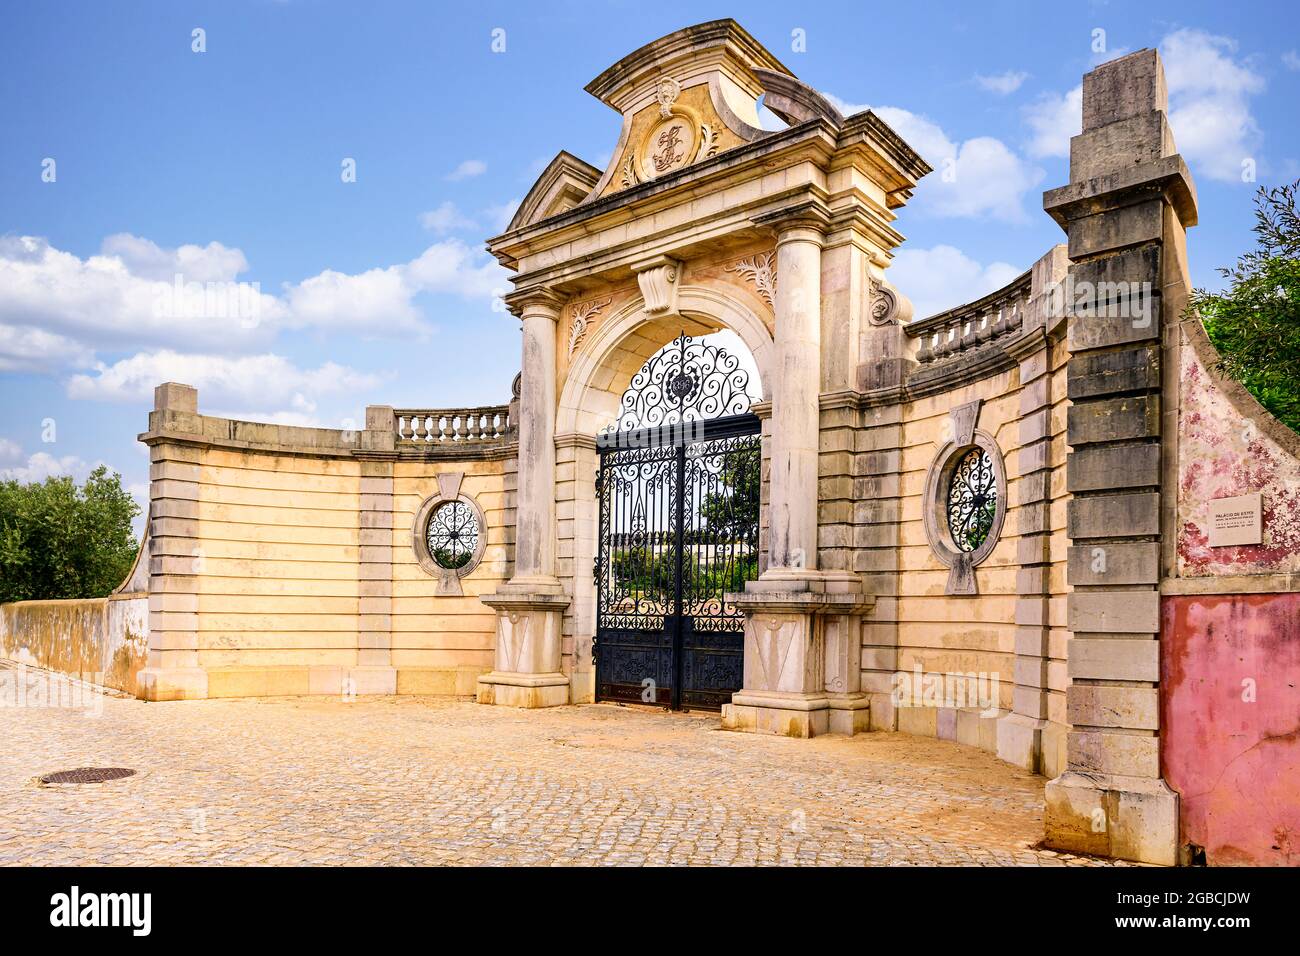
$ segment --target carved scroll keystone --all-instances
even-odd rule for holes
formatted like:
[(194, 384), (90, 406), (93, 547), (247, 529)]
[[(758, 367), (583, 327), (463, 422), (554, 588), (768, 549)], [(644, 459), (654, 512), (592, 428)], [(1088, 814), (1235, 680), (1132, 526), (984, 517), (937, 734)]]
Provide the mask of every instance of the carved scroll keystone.
[(645, 304), (644, 311), (649, 318), (677, 314), (677, 297), (682, 265), (679, 261), (665, 256), (659, 256), (633, 266)]

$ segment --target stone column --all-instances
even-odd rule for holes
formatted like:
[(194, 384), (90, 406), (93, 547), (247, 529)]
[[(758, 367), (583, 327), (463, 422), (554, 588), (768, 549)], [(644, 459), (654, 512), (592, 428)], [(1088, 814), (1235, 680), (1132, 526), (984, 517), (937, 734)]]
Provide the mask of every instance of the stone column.
[(569, 680), (562, 672), (561, 654), (562, 614), (569, 601), (556, 574), (556, 543), (555, 520), (556, 470), (555, 425), (557, 403), (556, 330), (563, 299), (547, 289), (517, 291), (508, 300), (513, 312), (522, 319), (523, 348), (518, 430), (519, 444), (514, 576), (497, 593), (480, 598), (497, 612), (497, 643), (494, 670), (479, 679), (478, 702), (525, 707), (555, 706), (569, 703)]
[(769, 391), (773, 407), (770, 475), (769, 564), (762, 577), (768, 580), (803, 581), (817, 566), (817, 490), (820, 413), (819, 403), (821, 379), (821, 254), (827, 220), (812, 208), (804, 208), (777, 219), (775, 315), (776, 374), (770, 376)]
[(167, 439), (169, 435), (201, 434), (197, 409), (197, 390), (185, 384), (167, 383), (155, 388), (155, 406), (149, 417), (149, 432), (140, 438), (150, 446), (150, 523), (152, 543), (149, 561), (149, 646), (146, 665), (137, 678), (141, 696), (149, 701), (204, 698), (208, 695), (207, 671), (198, 662), (198, 598), (204, 558), (199, 545), (200, 447)]
[(1166, 325), (1176, 331), (1188, 283), (1183, 255), (1184, 229), (1196, 223), (1195, 192), (1189, 172), (1176, 150), (1166, 116), (1167, 98), (1162, 66), (1155, 50), (1144, 50), (1102, 65), (1083, 78), (1083, 132), (1071, 141), (1071, 184), (1045, 193), (1044, 206), (1068, 233), (1069, 278), (1063, 301), (1068, 313), (1069, 393), (1067, 486), (1074, 496), (1067, 512), (1069, 601), (1068, 768), (1046, 786), (1046, 837), (1052, 847), (1162, 864), (1177, 862), (1178, 797), (1161, 778), (1159, 700), (1160, 560), (1162, 536), (1176, 533), (1161, 520), (1161, 445), (1176, 436), (1162, 433), (1162, 344)]
[[(1049, 308), (1069, 265), (1064, 246), (1057, 246), (1032, 266), (1030, 294), (1023, 325), (1034, 351), (1017, 355), (1021, 387), (1019, 399), (1018, 506), (1014, 512), (1019, 526), (1014, 674), (1012, 710), (997, 723), (997, 753), (1000, 758), (1034, 772), (1054, 774), (1061, 767), (1046, 752), (1053, 741), (1044, 739), (1048, 721), (1050, 639), (1051, 575), (1052, 445), (1055, 438), (1051, 409), (1061, 397), (1052, 394), (1053, 355), (1059, 355), (1062, 317)], [(1042, 328), (1043, 336), (1033, 335)]]
[(397, 694), (396, 672), (391, 660), (392, 626), (394, 516), (394, 462), (396, 458), (393, 408), (389, 406), (367, 406), (366, 426), (361, 435), (361, 447), (355, 454), (360, 460), (360, 494), (358, 521), (359, 562), (358, 629), (357, 666), (349, 670), (341, 689), (344, 694)]
[(775, 316), (776, 367), (768, 382), (772, 408), (769, 449), (768, 566), (761, 576), (728, 599), (745, 613), (744, 687), (723, 710), (723, 728), (806, 738), (830, 732), (853, 733), (867, 728), (867, 699), (860, 689), (861, 615), (871, 605), (853, 571), (818, 572), (818, 498), (821, 384), (821, 253), (829, 217), (820, 204), (810, 202), (759, 218), (758, 222), (776, 229), (777, 241)]

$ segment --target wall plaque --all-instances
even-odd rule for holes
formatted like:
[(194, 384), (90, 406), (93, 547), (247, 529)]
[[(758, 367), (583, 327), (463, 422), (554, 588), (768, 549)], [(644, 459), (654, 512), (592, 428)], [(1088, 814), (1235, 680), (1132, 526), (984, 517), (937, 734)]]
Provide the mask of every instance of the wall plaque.
[(1262, 544), (1262, 497), (1259, 492), (1245, 495), (1210, 500), (1210, 513), (1208, 534), (1209, 546), (1215, 547)]

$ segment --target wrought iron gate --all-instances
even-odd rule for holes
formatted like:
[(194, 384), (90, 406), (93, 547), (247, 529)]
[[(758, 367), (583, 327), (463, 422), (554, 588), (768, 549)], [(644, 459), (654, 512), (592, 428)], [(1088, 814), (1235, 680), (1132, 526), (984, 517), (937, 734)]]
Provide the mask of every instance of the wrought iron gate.
[[(651, 421), (652, 426), (622, 430), (617, 423), (601, 437), (598, 479), (599, 534), (595, 573), (598, 593), (595, 656), (598, 699), (660, 704), (674, 708), (719, 709), (743, 683), (743, 616), (724, 599), (758, 574), (758, 516), (761, 460), (758, 419), (749, 413), (743, 371), (738, 377), (734, 357), (682, 335), (639, 372), (624, 399), (621, 423)], [(707, 420), (694, 415), (695, 402), (712, 396), (711, 409), (739, 412)], [(714, 388), (718, 374), (729, 376), (730, 384)], [(645, 408), (645, 391), (655, 395), (655, 405)]]

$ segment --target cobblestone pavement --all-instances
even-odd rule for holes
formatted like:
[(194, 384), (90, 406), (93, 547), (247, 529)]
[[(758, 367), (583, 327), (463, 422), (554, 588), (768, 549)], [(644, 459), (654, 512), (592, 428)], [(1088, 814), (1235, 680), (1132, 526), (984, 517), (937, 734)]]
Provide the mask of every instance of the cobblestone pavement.
[[(1103, 862), (1031, 849), (1041, 834), (1042, 779), (999, 762), (989, 754), (942, 741), (892, 734), (796, 740), (719, 731), (716, 718), (597, 705), (530, 711), (480, 706), (471, 701), (429, 698), (221, 700), (163, 703), (99, 697), (103, 712), (0, 706), (0, 864), (532, 864), (536, 865), (867, 864), (1094, 865)], [(41, 787), (34, 779), (50, 771), (90, 766), (135, 768), (137, 776), (98, 785)]]

